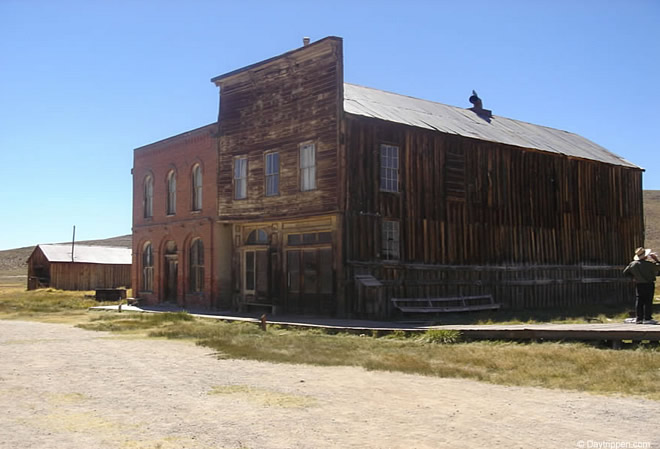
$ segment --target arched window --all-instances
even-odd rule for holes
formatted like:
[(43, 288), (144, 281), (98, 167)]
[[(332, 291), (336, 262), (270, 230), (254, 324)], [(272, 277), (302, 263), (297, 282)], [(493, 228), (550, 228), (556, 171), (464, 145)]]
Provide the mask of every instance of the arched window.
[(143, 247), (142, 256), (142, 287), (141, 291), (149, 292), (153, 291), (153, 255), (152, 246), (150, 242), (146, 242)]
[(167, 214), (172, 215), (176, 213), (176, 174), (173, 170), (169, 172), (167, 179)]
[(189, 272), (190, 280), (189, 284), (190, 288), (190, 292), (202, 292), (204, 285), (204, 247), (201, 239), (197, 238), (192, 243), (190, 249), (190, 263)]
[(201, 167), (198, 163), (193, 167), (192, 176), (192, 211), (198, 211), (202, 209), (202, 172)]
[(268, 244), (268, 236), (266, 232), (262, 229), (256, 229), (251, 232), (247, 237), (246, 244), (251, 245), (257, 245)]
[(151, 175), (147, 175), (144, 180), (143, 193), (143, 202), (144, 218), (149, 218), (153, 216), (153, 179)]

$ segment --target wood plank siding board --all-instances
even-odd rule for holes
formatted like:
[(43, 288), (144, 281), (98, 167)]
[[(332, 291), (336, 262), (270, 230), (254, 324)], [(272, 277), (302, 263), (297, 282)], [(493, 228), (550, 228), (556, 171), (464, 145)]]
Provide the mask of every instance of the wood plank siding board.
[[(221, 88), (218, 177), (219, 219), (226, 220), (252, 219), (262, 216), (274, 217), (301, 216), (338, 211), (340, 198), (337, 187), (340, 174), (338, 167), (339, 92), (343, 82), (341, 70), (341, 42), (330, 38), (246, 70), (240, 71), (218, 81)], [(316, 153), (316, 190), (301, 191), (299, 154), (302, 143), (314, 143)], [(279, 195), (265, 197), (264, 155), (268, 151), (279, 152), (280, 161)], [(236, 156), (244, 156), (248, 158), (247, 199), (235, 200), (233, 193), (233, 161)]]
[[(631, 249), (643, 243), (640, 201), (641, 169), (615, 165), (452, 135), (346, 114), (344, 127), (347, 146), (347, 233), (352, 236), (346, 247), (347, 266), (362, 262), (378, 264), (360, 268), (380, 279), (406, 279), (405, 283), (390, 287), (385, 281), (386, 294), (413, 297), (406, 292), (420, 288), (418, 294), (466, 292), (481, 294), (485, 288), (502, 291), (505, 306), (547, 306), (560, 304), (559, 296), (585, 294), (593, 298), (595, 290), (603, 297), (630, 298), (630, 286), (621, 280), (620, 269), (628, 260)], [(441, 278), (448, 273), (440, 265), (456, 265), (462, 267), (512, 265), (522, 278), (485, 280), (473, 273), (457, 283), (445, 278), (426, 281), (411, 274), (410, 264), (435, 265)], [(400, 192), (380, 192), (379, 147), (383, 143), (398, 145), (400, 150)], [(400, 224), (401, 259), (397, 265), (380, 261), (380, 226), (383, 219), (399, 220)], [(543, 272), (525, 273), (523, 267), (528, 265), (565, 266), (562, 276), (543, 281)], [(602, 276), (590, 276), (601, 281), (586, 282), (590, 277), (579, 268), (584, 263), (619, 267)], [(469, 287), (474, 279), (480, 279), (481, 287)], [(604, 290), (595, 287), (598, 283), (609, 286)]]

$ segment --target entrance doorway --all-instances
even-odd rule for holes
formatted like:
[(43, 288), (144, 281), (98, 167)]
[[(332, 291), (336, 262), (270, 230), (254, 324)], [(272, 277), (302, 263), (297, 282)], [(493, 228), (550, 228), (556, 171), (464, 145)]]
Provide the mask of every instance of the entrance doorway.
[(334, 277), (332, 248), (325, 248), (288, 250), (286, 258), (287, 264), (287, 310), (296, 313), (334, 315)]
[(178, 288), (178, 257), (176, 244), (172, 241), (168, 241), (165, 248), (164, 275), (164, 302), (177, 302)]

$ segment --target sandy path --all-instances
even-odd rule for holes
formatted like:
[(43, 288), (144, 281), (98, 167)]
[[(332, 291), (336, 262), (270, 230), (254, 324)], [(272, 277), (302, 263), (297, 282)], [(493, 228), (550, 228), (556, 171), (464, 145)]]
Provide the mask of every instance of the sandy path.
[(343, 367), (315, 367), (217, 359), (210, 350), (182, 342), (155, 340), (128, 340), (104, 333), (86, 331), (63, 325), (28, 322), (0, 321), (0, 448), (255, 448), (518, 448), (561, 448), (596, 447), (594, 443), (653, 442), (653, 447), (660, 447), (660, 402), (629, 398), (613, 398), (551, 390), (497, 386), (464, 380), (432, 378)]

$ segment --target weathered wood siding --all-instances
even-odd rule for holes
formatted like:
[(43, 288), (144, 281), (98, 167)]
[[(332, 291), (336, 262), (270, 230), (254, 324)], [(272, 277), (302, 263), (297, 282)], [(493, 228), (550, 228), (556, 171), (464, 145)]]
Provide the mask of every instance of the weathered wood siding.
[(131, 287), (131, 265), (114, 265), (79, 263), (58, 263), (50, 263), (50, 287), (63, 290), (93, 290), (99, 288), (104, 288)]
[[(369, 272), (384, 280), (389, 296), (419, 297), (441, 295), (495, 293), (500, 301), (513, 307), (571, 305), (598, 298), (628, 299), (631, 287), (621, 279), (619, 266), (626, 263), (633, 249), (643, 243), (641, 170), (611, 165), (423, 130), (371, 119), (348, 116), (345, 125), (348, 187), (345, 238), (349, 280), (355, 273)], [(399, 193), (380, 192), (380, 143), (399, 146)], [(399, 220), (401, 256), (398, 262), (380, 262), (382, 219)]]
[[(220, 86), (218, 186), (219, 215), (222, 220), (253, 219), (266, 216), (271, 218), (308, 215), (338, 210), (338, 174), (337, 163), (338, 121), (343, 82), (341, 39), (328, 38), (273, 59), (222, 77), (216, 82)], [(301, 191), (299, 153), (302, 143), (314, 143), (316, 147), (316, 190)], [(278, 152), (280, 160), (279, 195), (265, 196), (265, 152)], [(248, 156), (247, 199), (234, 199), (233, 163), (236, 156)]]

